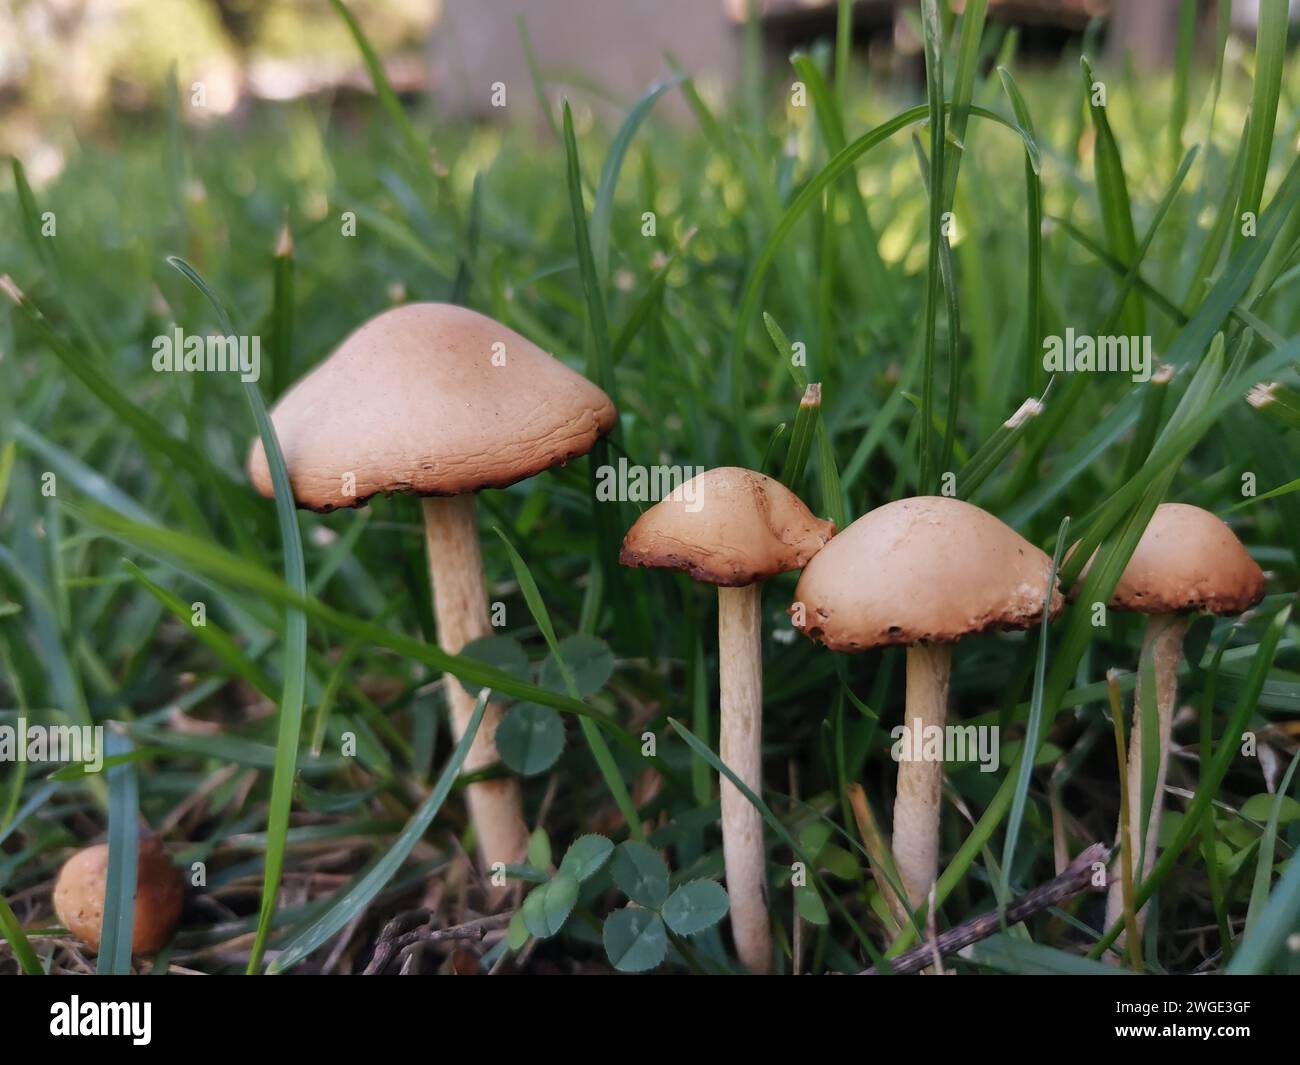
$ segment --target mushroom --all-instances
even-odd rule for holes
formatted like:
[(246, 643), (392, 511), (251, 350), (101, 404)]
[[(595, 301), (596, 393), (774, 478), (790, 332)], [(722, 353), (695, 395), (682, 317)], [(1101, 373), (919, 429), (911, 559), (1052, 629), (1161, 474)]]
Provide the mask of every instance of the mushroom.
[[(952, 645), (966, 636), (994, 629), (1025, 629), (1040, 621), (1051, 581), (1051, 616), (1059, 611), (1062, 599), (1051, 577), (1051, 559), (1002, 522), (974, 505), (947, 497), (915, 497), (889, 503), (864, 515), (839, 534), (802, 573), (790, 613), (796, 628), (835, 651), (854, 652), (895, 645), (907, 646), (905, 724), (917, 750), (934, 726), (942, 730), (946, 720)], [(893, 855), (911, 909), (925, 902), (937, 873), (943, 759), (900, 757), (894, 815)]]
[[(1127, 766), (1130, 840), (1134, 850), (1132, 867), (1138, 879), (1147, 877), (1155, 860), (1177, 692), (1177, 673), (1190, 614), (1200, 610), (1220, 615), (1238, 614), (1257, 604), (1264, 595), (1264, 574), (1231, 530), (1218, 516), (1193, 505), (1170, 503), (1157, 506), (1107, 605), (1113, 609), (1147, 614), (1141, 657), (1152, 655), (1156, 692), (1148, 696), (1140, 669)], [(1141, 834), (1142, 758), (1141, 720), (1149, 698), (1155, 699), (1159, 753), (1154, 795), (1145, 834)], [(1108, 888), (1106, 923), (1110, 926), (1123, 917), (1122, 878), (1113, 876)], [(1139, 932), (1145, 920), (1145, 906), (1137, 918)], [(1091, 559), (1078, 580), (1085, 578)]]
[[(719, 610), (720, 758), (754, 794), (761, 795), (762, 682), (761, 581), (807, 564), (835, 533), (834, 523), (817, 519), (797, 496), (776, 480), (747, 469), (723, 467), (707, 471), (683, 484), (639, 517), (626, 535), (620, 556), (622, 565), (682, 570), (699, 582), (717, 585)], [(765, 853), (761, 814), (725, 777), (720, 784), (724, 860), (733, 935), (738, 957), (753, 974), (769, 974), (772, 968), (772, 941), (766, 901)]]
[[(132, 953), (139, 955), (155, 953), (167, 943), (180, 916), (184, 892), (181, 871), (170, 862), (157, 838), (150, 836), (138, 841)], [(54, 908), (61, 923), (93, 952), (99, 952), (107, 886), (109, 847), (105, 842), (79, 850), (64, 863), (57, 877), (53, 893)]]
[[(330, 356), (280, 398), (271, 413), (298, 506), (321, 512), (362, 505), (379, 493), (405, 492), (421, 495), (439, 646), (451, 655), (490, 631), (487, 593), (478, 538), (475, 491), (505, 487), (588, 452), (615, 425), (616, 409), (603, 391), (523, 337), (490, 318), (460, 306), (419, 302), (384, 311), (349, 335)], [(522, 861), (528, 840), (518, 780), (504, 777), (470, 784), (467, 799), (484, 865)], [(499, 761), (494, 737), (502, 709), (490, 703), (462, 769), (469, 774)], [(474, 699), (450, 676), (445, 686), (455, 735), (460, 739), (473, 713)], [(254, 485), (267, 498), (275, 493), (260, 438), (252, 444), (247, 467)]]

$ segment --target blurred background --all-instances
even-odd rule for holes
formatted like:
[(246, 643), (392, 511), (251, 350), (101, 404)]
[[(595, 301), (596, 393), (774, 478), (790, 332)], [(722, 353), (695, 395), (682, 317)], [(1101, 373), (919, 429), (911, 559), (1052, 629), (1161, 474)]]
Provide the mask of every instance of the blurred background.
[[(181, 90), (203, 85), (205, 106), (184, 109), (190, 123), (240, 117), (263, 104), (318, 98), (345, 110), (356, 95), (370, 93), (370, 83), (345, 26), (326, 0), (6, 0), (0, 4), (0, 151), (20, 155), (36, 185), (57, 175), (70, 141), (109, 132), (116, 121), (147, 118), (164, 110), (167, 73), (174, 65)], [(349, 6), (381, 54), (394, 88), (404, 94), (429, 93), (441, 116), (525, 123), (539, 119), (517, 20), (524, 15), (551, 96), (577, 95), (594, 105), (627, 106), (652, 82), (667, 75), (666, 54), (676, 59), (715, 101), (738, 80), (743, 49), (753, 47), (768, 66), (783, 66), (791, 51), (833, 35), (836, 13), (831, 0), (456, 0), (356, 0)], [(1180, 0), (993, 0), (987, 15), (991, 29), (1018, 28), (1020, 61), (1053, 60), (1089, 29), (1107, 41), (1108, 52), (1142, 64), (1170, 64), (1175, 54)], [(853, 46), (878, 75), (920, 85), (924, 74), (917, 6), (905, 0), (860, 0), (853, 7)], [(1253, 39), (1259, 0), (1233, 0), (1233, 34)], [(1205, 51), (1212, 47), (1217, 0), (1201, 0), (1198, 36)], [(685, 117), (685, 105), (668, 99), (663, 113)], [(494, 105), (492, 84), (506, 86), (506, 106)], [(1293, 28), (1300, 0), (1291, 0)], [(742, 31), (751, 12), (753, 33)]]
[[(0, 301), (0, 718), (28, 705), (60, 722), (122, 721), (151, 759), (139, 802), (181, 861), (210, 860), (215, 874), (184, 924), (181, 961), (211, 972), (243, 969), (258, 911), (263, 855), (290, 850), (279, 920), (295, 929), (393, 838), (447, 754), (433, 672), (400, 641), (434, 638), (419, 501), (399, 494), (357, 511), (299, 517), (312, 594), (369, 633), (312, 621), (305, 679), (312, 752), (302, 751), (291, 842), (267, 817), (271, 765), (292, 767), (295, 751), (278, 734), (281, 682), (296, 666), (279, 606), (261, 593), (282, 566), (275, 510), (248, 489), (243, 458), (256, 430), (240, 385), (212, 375), (153, 373), (152, 339), (218, 327), (212, 306), (167, 260), (180, 254), (212, 285), (239, 331), (264, 339), (262, 395), (270, 403), (362, 321), (407, 300), (451, 300), (487, 313), (606, 385), (621, 414), (610, 448), (634, 463), (789, 469), (802, 389), (786, 337), (805, 345), (807, 379), (823, 384), (817, 445), (791, 482), (842, 526), (881, 502), (933, 489), (935, 468), (958, 470), (958, 491), (1049, 552), (1067, 514), (1085, 524), (1131, 487), (1166, 477), (1165, 497), (1224, 513), (1270, 577), (1270, 598), (1249, 620), (1206, 628), (1200, 646), (1228, 647), (1188, 688), (1226, 714), (1254, 691), (1260, 757), (1237, 759), (1215, 796), (1213, 829), (1165, 881), (1163, 963), (1180, 972), (1218, 968), (1272, 869), (1261, 827), (1300, 734), (1300, 643), (1291, 626), (1274, 662), (1265, 638), (1300, 581), (1300, 394), (1285, 376), (1267, 403), (1226, 406), (1176, 469), (1149, 454), (1185, 398), (1226, 403), (1236, 382), (1202, 392), (1186, 371), (1139, 389), (1124, 375), (1076, 376), (1015, 421), (1049, 386), (1040, 340), (1067, 331), (1145, 336), (1172, 366), (1214, 365), (1212, 334), (1252, 373), (1300, 331), (1300, 67), (1277, 38), (1296, 31), (1297, 3), (1199, 0), (995, 0), (939, 3), (946, 81), (965, 75), (971, 123), (931, 149), (918, 1), (567, 0), (0, 0), (0, 152), (16, 156), (0, 180), (0, 269), (26, 298)], [(709, 768), (669, 731), (671, 715), (709, 742), (715, 678), (714, 594), (674, 574), (630, 573), (613, 564), (637, 506), (597, 502), (584, 461), (482, 497), (484, 567), (538, 673), (546, 652), (496, 525), (526, 557), (556, 630), (606, 639), (617, 668), (592, 704), (636, 736), (656, 731), (666, 771), (647, 770), (636, 740), (617, 765), (647, 817), (675, 839), (674, 867), (700, 877), (721, 872)], [(857, 898), (865, 867), (830, 837), (856, 831), (845, 787), (859, 781), (883, 816), (895, 784), (886, 731), (904, 705), (902, 649), (839, 660), (788, 629), (792, 573), (764, 591), (766, 774), (789, 826), (840, 882), (833, 891), (878, 931), (890, 922), (881, 894)], [(1015, 787), (1030, 798), (1008, 885), (1041, 883), (1068, 849), (1113, 835), (1119, 800), (1106, 671), (1119, 668), (1131, 692), (1141, 635), (1135, 616), (1096, 629), (1081, 608), (1057, 624), (1036, 787), (966, 766), (953, 772), (944, 854), (965, 846), (969, 817)], [(0, 854), (0, 885), (26, 924), (48, 923), (48, 888), (67, 848), (97, 837), (105, 821), (76, 782), (57, 792)], [(1034, 683), (1037, 640), (1015, 633), (963, 648), (951, 690), (965, 720), (1009, 728), (1001, 756), (1011, 766)], [(620, 813), (576, 732), (557, 762), (528, 780), (526, 803), (557, 841), (620, 829)], [(426, 874), (445, 865), (455, 898), (468, 865), (429, 849), (330, 952), (322, 971), (356, 971), (387, 916), (420, 900)], [(985, 911), (1000, 872), (969, 852), (945, 915), (951, 924)], [(816, 967), (861, 969), (857, 932), (822, 924)], [(947, 278), (932, 235), (930, 194), (940, 173), (955, 220)], [(1186, 796), (1204, 780), (1193, 714), (1169, 779)], [(953, 465), (917, 462), (928, 393)], [(1044, 918), (1040, 940), (1075, 949), (1082, 924)], [(197, 640), (188, 604), (198, 601), (226, 642)], [(7, 793), (9, 815), (24, 807), (42, 780), (22, 777)], [(578, 940), (541, 956), (547, 966), (588, 957)], [(344, 733), (362, 738), (357, 760), (332, 755)], [(1258, 252), (1235, 222), (1260, 213)], [(1300, 845), (1300, 808), (1287, 815), (1288, 848)], [(438, 824), (467, 831), (458, 800)], [(1109, 98), (1090, 109), (1096, 74)]]

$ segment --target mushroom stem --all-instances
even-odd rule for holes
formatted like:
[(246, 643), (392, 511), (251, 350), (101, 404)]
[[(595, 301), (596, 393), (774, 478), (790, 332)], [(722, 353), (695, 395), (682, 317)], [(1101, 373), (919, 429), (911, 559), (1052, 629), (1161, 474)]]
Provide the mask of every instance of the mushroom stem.
[[(490, 633), (488, 598), (479, 544), (475, 496), (469, 493), (450, 497), (425, 497), (422, 502), (439, 647), (451, 654), (459, 654), (466, 644)], [(517, 778), (505, 778), (475, 782), (466, 789), (470, 815), (478, 836), (480, 856), (486, 869), (498, 862), (509, 864), (520, 862), (527, 851), (528, 833), (522, 814), (521, 792)], [(471, 773), (499, 761), (494, 735), (503, 713), (499, 704), (489, 703), (461, 771)], [(452, 674), (445, 675), (444, 682), (455, 737), (459, 741), (472, 717), (475, 701)]]
[(894, 815), (893, 856), (910, 906), (914, 910), (926, 900), (937, 875), (941, 795), (944, 771), (942, 758), (921, 757), (930, 726), (945, 727), (951, 660), (951, 646), (947, 644), (917, 644), (909, 645), (907, 652), (905, 723), (911, 740), (899, 763)]
[[(721, 730), (720, 759), (755, 795), (761, 795), (762, 671), (761, 646), (761, 584), (740, 587), (718, 586)], [(737, 954), (752, 974), (766, 975), (772, 970), (772, 940), (766, 898), (766, 871), (761, 814), (725, 776), (720, 781), (722, 828), (726, 883), (730, 901), (730, 917)]]
[[(1151, 647), (1156, 686), (1155, 694), (1148, 696), (1140, 667), (1127, 764), (1127, 779), (1129, 810), (1129, 832), (1133, 850), (1132, 864), (1135, 888), (1148, 875), (1155, 861), (1169, 757), (1172, 724), (1177, 698), (1177, 676), (1188, 619), (1183, 615), (1149, 615), (1144, 635), (1141, 662)], [(1154, 698), (1157, 713), (1159, 754), (1154, 793), (1145, 835), (1141, 835), (1142, 781), (1142, 731), (1143, 709), (1149, 698)], [(1121, 876), (1112, 876), (1108, 888), (1106, 923), (1108, 927), (1123, 917), (1123, 888)], [(1136, 914), (1138, 933), (1144, 927), (1146, 906)], [(1122, 946), (1125, 938), (1121, 935), (1116, 946)]]

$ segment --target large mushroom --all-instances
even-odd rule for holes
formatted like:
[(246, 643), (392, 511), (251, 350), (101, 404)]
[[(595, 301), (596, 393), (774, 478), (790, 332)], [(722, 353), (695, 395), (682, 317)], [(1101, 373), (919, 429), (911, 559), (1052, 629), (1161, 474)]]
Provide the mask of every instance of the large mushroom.
[[(798, 497), (777, 481), (748, 469), (724, 467), (710, 470), (684, 483), (638, 518), (625, 537), (619, 561), (624, 565), (682, 570), (699, 582), (717, 585), (719, 610), (720, 758), (753, 793), (761, 795), (762, 684), (761, 581), (807, 564), (835, 533), (833, 523), (816, 518)], [(720, 784), (724, 860), (733, 936), (739, 958), (753, 974), (768, 974), (772, 968), (772, 940), (766, 900), (766, 866), (761, 815), (736, 787), (725, 777)]]
[[(1264, 574), (1228, 526), (1214, 514), (1192, 505), (1170, 503), (1157, 506), (1107, 605), (1112, 609), (1147, 614), (1141, 657), (1151, 654), (1156, 691), (1148, 693), (1140, 669), (1128, 757), (1129, 836), (1133, 850), (1132, 869), (1139, 880), (1148, 875), (1155, 860), (1177, 694), (1177, 674), (1190, 616), (1198, 610), (1220, 615), (1238, 614), (1260, 602), (1264, 593)], [(1142, 789), (1142, 732), (1143, 708), (1155, 703), (1159, 752), (1153, 800), (1144, 834), (1141, 827)], [(1106, 921), (1108, 927), (1123, 917), (1122, 878), (1113, 876), (1108, 888)], [(1138, 915), (1138, 930), (1144, 924), (1145, 908)]]
[(974, 505), (948, 497), (916, 497), (889, 503), (866, 514), (840, 533), (802, 573), (790, 613), (796, 628), (835, 651), (858, 652), (897, 644), (908, 647), (905, 723), (913, 738), (899, 764), (894, 816), (893, 853), (909, 906), (915, 910), (927, 897), (937, 873), (943, 759), (907, 757), (936, 726), (942, 730), (946, 720), (952, 645), (966, 636), (994, 629), (1023, 629), (1040, 622), (1050, 589), (1051, 615), (1060, 610), (1061, 597), (1051, 578), (1051, 559), (1001, 521)]
[[(451, 655), (490, 631), (487, 592), (478, 537), (475, 491), (504, 487), (588, 452), (616, 421), (615, 408), (603, 391), (511, 329), (479, 313), (454, 305), (416, 302), (378, 314), (346, 338), (329, 357), (282, 396), (271, 413), (298, 506), (321, 512), (361, 505), (380, 492), (421, 494), (439, 645)], [(516, 778), (478, 781), (467, 788), (469, 808), (484, 864), (520, 862), (529, 839)], [(473, 772), (499, 761), (494, 736), (502, 711), (490, 704), (464, 765), (464, 772)], [(445, 688), (457, 739), (472, 716), (474, 699), (450, 676)], [(251, 447), (248, 465), (253, 484), (265, 497), (273, 496), (273, 485), (260, 438)]]

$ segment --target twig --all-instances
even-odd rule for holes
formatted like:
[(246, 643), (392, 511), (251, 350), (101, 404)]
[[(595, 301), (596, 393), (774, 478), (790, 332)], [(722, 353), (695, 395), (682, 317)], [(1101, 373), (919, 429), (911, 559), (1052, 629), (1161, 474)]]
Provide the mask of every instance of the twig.
[[(1105, 863), (1109, 857), (1109, 850), (1103, 843), (1095, 843), (1080, 853), (1063, 873), (1013, 900), (1005, 909), (1005, 924), (1009, 927), (1082, 892), (1098, 889), (1093, 886), (1093, 868), (1097, 862)], [(1003, 915), (995, 910), (942, 933), (931, 943), (924, 944), (903, 953), (889, 963), (893, 972), (898, 975), (913, 973), (936, 963), (936, 952), (940, 957), (955, 953), (976, 942), (1000, 931), (1003, 927)], [(863, 971), (862, 975), (879, 975), (875, 967)]]
[(516, 911), (511, 910), (448, 928), (416, 927), (412, 925), (423, 925), (434, 916), (429, 910), (418, 910), (402, 914), (390, 921), (380, 934), (371, 960), (363, 975), (376, 975), (384, 972), (394, 956), (417, 943), (459, 940), (482, 940), (488, 932), (507, 926)]
[(396, 939), (413, 928), (432, 920), (435, 915), (431, 910), (421, 909), (398, 914), (385, 925), (377, 939), (371, 960), (364, 971), (363, 975), (375, 975), (383, 972), (397, 951), (395, 944)]

